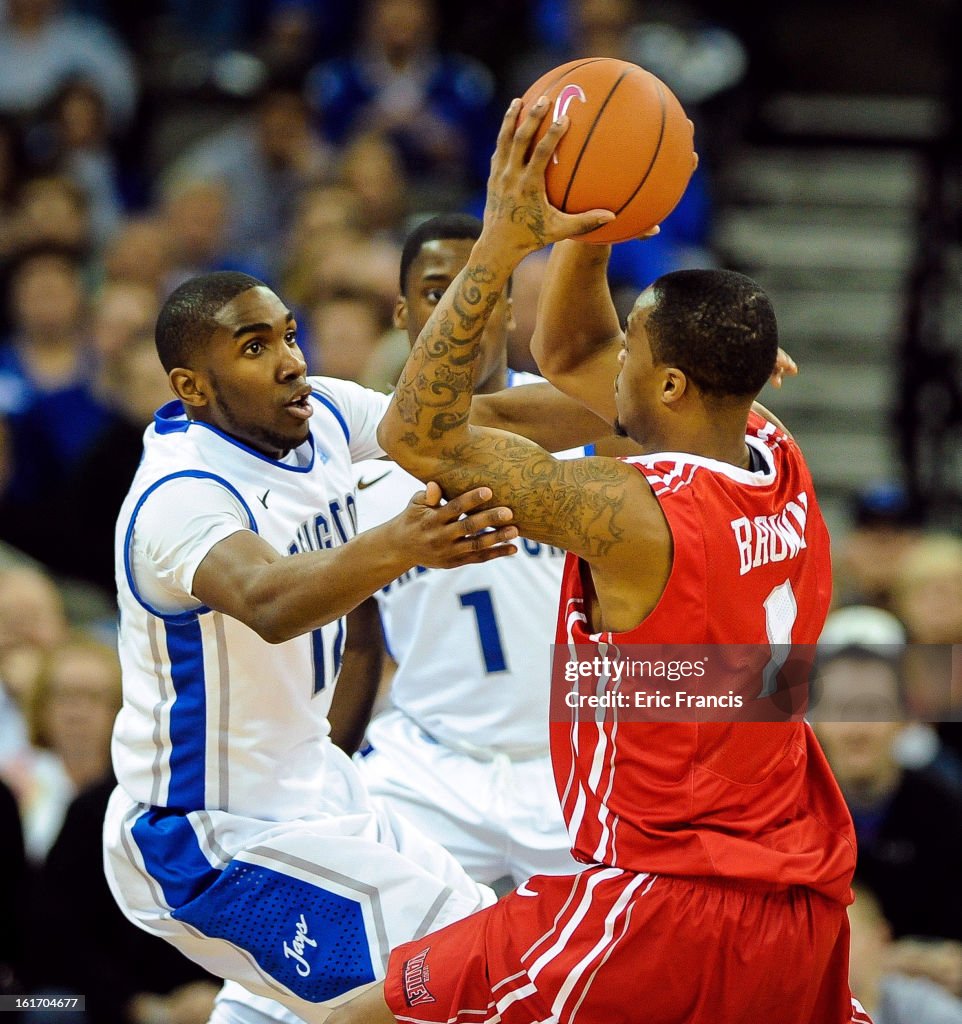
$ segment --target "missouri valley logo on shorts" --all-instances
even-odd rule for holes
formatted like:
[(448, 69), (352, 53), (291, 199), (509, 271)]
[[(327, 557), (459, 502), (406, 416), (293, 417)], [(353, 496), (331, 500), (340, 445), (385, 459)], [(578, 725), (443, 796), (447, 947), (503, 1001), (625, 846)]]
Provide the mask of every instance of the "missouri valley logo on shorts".
[(404, 963), (403, 968), (403, 985), (405, 999), (409, 1007), (436, 1002), (435, 998), (427, 989), (426, 984), (430, 979), (430, 971), (424, 960), (432, 947), (428, 947)]

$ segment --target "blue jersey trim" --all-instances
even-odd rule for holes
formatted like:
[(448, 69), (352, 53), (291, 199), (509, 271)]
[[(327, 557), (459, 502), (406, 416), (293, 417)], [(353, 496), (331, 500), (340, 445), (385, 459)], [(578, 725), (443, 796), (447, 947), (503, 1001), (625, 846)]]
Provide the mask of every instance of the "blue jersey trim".
[(254, 449), (210, 424), (197, 420), (183, 419), (179, 418), (185, 415), (182, 403), (176, 400), (161, 407), (155, 414), (155, 429), (158, 434), (163, 435), (179, 432), (185, 432), (190, 428), (202, 428), (208, 430), (226, 442), (255, 458), (281, 470), (297, 473), (309, 473), (313, 467), (316, 453), (314, 435), (310, 431), (307, 441), (311, 449), (311, 455), (308, 463), (302, 466), (286, 464)]
[[(306, 1001), (317, 1004), (376, 979), (363, 903), (371, 904), (360, 887), (353, 896), (325, 886), (321, 871), (317, 882), (309, 882), (272, 867), (234, 859), (221, 871), (208, 863), (188, 816), (162, 808), (151, 808), (136, 821), (132, 831), (148, 873), (159, 884), (173, 919), (183, 922), (203, 936), (224, 940), (249, 954), (263, 972)], [(311, 941), (291, 949), (299, 933), (298, 923)]]
[(179, 613), (165, 613), (154, 608), (142, 599), (137, 590), (133, 577), (130, 559), (130, 552), (132, 537), (138, 513), (149, 496), (163, 484), (179, 478), (211, 479), (225, 487), (241, 504), (248, 516), (250, 529), (254, 532), (258, 532), (256, 521), (249, 507), (235, 487), (222, 477), (209, 472), (197, 470), (186, 470), (168, 475), (156, 481), (144, 491), (134, 507), (125, 535), (124, 546), (124, 569), (129, 588), (136, 601), (149, 613), (169, 623), (189, 622), (196, 616), (211, 611), (206, 605)]
[(192, 421), (186, 419), (186, 412), (182, 403), (178, 400), (172, 400), (161, 407), (154, 413), (154, 422), (155, 430), (160, 436), (178, 432), (185, 432)]
[(166, 803), (168, 807), (193, 810), (205, 807), (206, 746), (207, 714), (203, 643), (199, 621), (196, 616), (190, 622), (166, 624), (166, 642), (170, 665), (170, 673), (175, 696), (169, 715), (170, 749), (169, 761), (170, 779)]
[(133, 837), (142, 855), (146, 871), (160, 886), (167, 904), (175, 909), (188, 903), (202, 894), (219, 876), (221, 872), (209, 863), (203, 853), (190, 822), (183, 813), (166, 808), (153, 807), (149, 809), (137, 819), (132, 828)]
[(584, 446), (584, 456), (595, 456), (595, 443), (591, 443)]
[(328, 408), (340, 425), (348, 444), (350, 444), (350, 432), (347, 424), (341, 412), (333, 402), (326, 396), (317, 391), (311, 391), (312, 396)]

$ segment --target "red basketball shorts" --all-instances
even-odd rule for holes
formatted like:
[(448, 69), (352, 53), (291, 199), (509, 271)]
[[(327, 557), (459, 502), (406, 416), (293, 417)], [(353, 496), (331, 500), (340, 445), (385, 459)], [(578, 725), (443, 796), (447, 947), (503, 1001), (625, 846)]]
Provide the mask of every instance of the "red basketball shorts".
[(385, 998), (398, 1021), (446, 1024), (702, 1024), (844, 1024), (871, 1021), (850, 997), (848, 982), (849, 929), (845, 908), (810, 890), (777, 888), (757, 884), (639, 874), (598, 866), (575, 876), (535, 876), (494, 906), (394, 950), (385, 983)]

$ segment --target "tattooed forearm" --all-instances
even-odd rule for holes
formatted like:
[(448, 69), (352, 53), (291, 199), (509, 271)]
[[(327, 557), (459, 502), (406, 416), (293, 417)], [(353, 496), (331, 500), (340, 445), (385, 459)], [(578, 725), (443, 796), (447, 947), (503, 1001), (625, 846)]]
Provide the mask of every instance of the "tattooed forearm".
[(510, 435), (488, 435), (487, 439), (467, 442), (443, 449), (437, 462), (434, 477), (451, 496), (478, 485), (489, 485), (495, 493), (492, 501), (508, 504), (514, 512), (514, 521), (524, 536), (572, 549), (587, 558), (609, 555), (625, 538), (626, 491), (624, 486), (625, 468), (614, 460), (600, 459), (557, 460), (530, 443)]
[(481, 262), (467, 266), (442, 300), (417, 342), (396, 388), (394, 407), (403, 422), (413, 428), (402, 438), (405, 444), (416, 450), (466, 427), (481, 348), (481, 338), (491, 313), (499, 299), (504, 282), (492, 268)]

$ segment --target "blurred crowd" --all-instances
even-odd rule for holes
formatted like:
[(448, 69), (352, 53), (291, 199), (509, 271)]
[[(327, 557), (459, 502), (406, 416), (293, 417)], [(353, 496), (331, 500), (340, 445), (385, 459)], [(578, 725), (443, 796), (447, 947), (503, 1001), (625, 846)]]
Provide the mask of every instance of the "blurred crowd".
[[(113, 644), (113, 531), (116, 514), (140, 457), (142, 431), (170, 394), (152, 342), (159, 304), (184, 279), (210, 270), (241, 269), (269, 283), (293, 308), (310, 370), (389, 389), (408, 349), (392, 322), (401, 244), (414, 223), (437, 212), (482, 209), (486, 168), (501, 110), (545, 70), (579, 56), (615, 56), (642, 63), (668, 82), (697, 123), (701, 164), (684, 198), (655, 240), (617, 246), (610, 268), (616, 299), (627, 303), (657, 275), (682, 266), (712, 264), (712, 183), (736, 123), (749, 56), (736, 34), (689, 3), (642, 4), (629, 0), (494, 0), (469, 8), (426, 0), (151, 0), (131, 6), (111, 0), (0, 0), (0, 992), (86, 992), (96, 1024), (206, 1021), (214, 982), (122, 919), (100, 871), (100, 823), (112, 781), (107, 740), (120, 699), (119, 667)], [(962, 672), (950, 646), (962, 644), (962, 538), (930, 532), (893, 483), (859, 494), (847, 533), (838, 538), (836, 602), (818, 730), (857, 822), (867, 950), (892, 973), (869, 979), (882, 1023), (900, 1020), (892, 1002), (930, 986), (962, 997)], [(528, 352), (544, 258), (525, 260), (514, 281), (513, 367), (534, 369)], [(857, 714), (869, 692), (876, 714)]]

